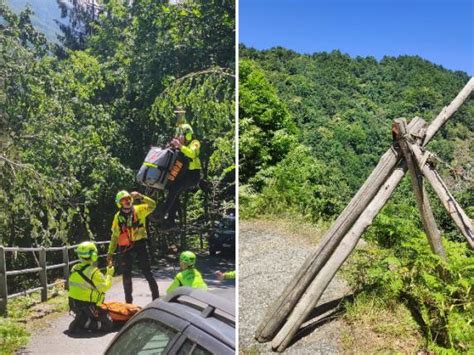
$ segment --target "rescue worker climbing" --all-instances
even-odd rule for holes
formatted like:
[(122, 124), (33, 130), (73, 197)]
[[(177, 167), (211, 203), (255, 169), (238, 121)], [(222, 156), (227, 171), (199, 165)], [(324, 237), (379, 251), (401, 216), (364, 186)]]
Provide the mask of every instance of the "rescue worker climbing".
[(167, 290), (167, 294), (169, 294), (179, 287), (183, 286), (187, 286), (200, 289), (207, 290), (207, 286), (202, 277), (201, 273), (197, 270), (195, 266), (196, 262), (196, 256), (193, 252), (189, 251), (185, 251), (180, 254), (180, 271), (175, 277), (170, 285)]
[(138, 259), (139, 265), (142, 273), (148, 282), (153, 300), (159, 297), (159, 291), (157, 283), (151, 271), (149, 254), (147, 248), (147, 242), (146, 219), (148, 215), (152, 213), (157, 204), (152, 199), (137, 192), (121, 191), (117, 193), (115, 201), (120, 210), (115, 215), (112, 224), (112, 235), (107, 258), (108, 264), (112, 263), (113, 254), (118, 245), (121, 259), (120, 263), (123, 274), (123, 284), (126, 303), (132, 303), (133, 299), (132, 294), (133, 290), (132, 283), (132, 268), (134, 259)]
[(107, 311), (100, 308), (105, 298), (105, 292), (109, 290), (111, 286), (114, 270), (113, 266), (108, 266), (105, 277), (95, 264), (98, 258), (98, 253), (96, 245), (91, 242), (83, 242), (77, 247), (76, 252), (81, 262), (72, 267), (68, 281), (69, 288), (68, 292), (70, 309), (75, 315), (75, 319), (70, 323), (68, 331), (71, 335), (82, 329), (110, 332), (113, 327), (113, 323)]
[[(175, 227), (175, 220), (178, 207), (178, 198), (181, 193), (193, 187), (198, 185), (200, 181), (201, 163), (199, 156), (200, 152), (200, 144), (199, 140), (193, 138), (194, 134), (192, 127), (187, 123), (182, 123), (177, 130), (178, 136), (171, 141), (171, 145), (177, 149), (179, 149), (182, 154), (189, 159), (189, 166), (184, 172), (178, 175), (174, 183), (170, 186), (166, 200), (159, 214), (158, 218), (159, 222), (169, 228)], [(168, 213), (168, 218), (165, 223), (165, 217)]]

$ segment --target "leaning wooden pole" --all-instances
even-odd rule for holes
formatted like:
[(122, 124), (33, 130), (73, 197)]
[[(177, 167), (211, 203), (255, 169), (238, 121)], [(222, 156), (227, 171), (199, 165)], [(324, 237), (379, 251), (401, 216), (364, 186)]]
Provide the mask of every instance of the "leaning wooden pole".
[[(310, 283), (328, 260), (339, 243), (373, 198), (382, 185), (389, 177), (402, 156), (393, 147), (385, 153), (372, 173), (331, 227), (322, 240), (315, 251), (304, 263), (279, 297), (270, 308), (256, 331), (256, 340), (263, 342), (272, 339), (281, 327)], [(455, 113), (460, 104), (450, 105), (445, 110), (442, 118), (437, 117), (435, 121), (437, 128), (430, 131), (431, 136), (423, 141), (425, 145), (450, 116)], [(472, 92), (472, 79), (463, 91)], [(456, 100), (465, 100), (470, 94), (466, 94), (461, 98), (457, 97)], [(410, 130), (417, 121), (413, 120), (409, 126)]]
[(419, 168), (423, 174), (430, 183), (440, 200), (460, 231), (466, 239), (473, 250), (474, 248), (474, 230), (472, 221), (467, 215), (459, 204), (452, 195), (438, 173), (431, 164), (427, 163), (431, 154), (427, 151), (423, 152), (419, 146), (410, 144), (409, 147), (417, 163)]
[[(271, 340), (295, 306), (297, 301), (305, 291), (308, 286), (330, 257), (339, 243), (379, 190), (382, 185), (392, 173), (394, 168), (400, 160), (401, 154), (392, 146), (381, 158), (379, 162), (366, 181), (356, 194), (348, 205), (339, 216), (319, 244), (315, 252), (309, 257), (305, 261), (303, 265), (267, 313), (256, 332), (256, 337), (258, 341), (263, 342)], [(417, 132), (425, 126), (423, 119), (414, 119), (409, 126), (410, 132)]]
[(474, 77), (473, 76), (455, 98), (448, 106), (444, 107), (437, 117), (433, 120), (428, 128), (423, 142), (423, 146), (426, 146), (432, 138), (437, 132), (448, 120), (459, 108), (467, 99), (474, 90)]
[(272, 348), (278, 351), (283, 351), (290, 343), (310, 312), (314, 309), (325, 290), (337, 272), (354, 249), (363, 233), (383, 207), (405, 174), (406, 168), (405, 164), (401, 164), (399, 168), (395, 169), (357, 220), (338, 246), (329, 260), (323, 267), (297, 304), (287, 321), (278, 333), (272, 342)]
[(412, 154), (408, 146), (409, 137), (407, 133), (406, 119), (396, 119), (394, 122), (398, 129), (398, 142), (403, 154), (411, 176), (411, 181), (418, 209), (419, 209), (423, 227), (428, 238), (428, 241), (433, 252), (446, 260), (446, 253), (442, 244), (441, 238), (441, 234), (437, 226), (426, 191), (424, 187), (423, 176), (420, 172), (415, 162), (413, 161)]

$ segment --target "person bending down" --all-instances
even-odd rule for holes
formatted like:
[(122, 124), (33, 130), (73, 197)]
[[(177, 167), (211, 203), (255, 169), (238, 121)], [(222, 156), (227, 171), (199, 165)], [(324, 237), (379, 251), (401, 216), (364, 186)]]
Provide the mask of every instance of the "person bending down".
[(96, 265), (98, 254), (97, 248), (95, 244), (91, 242), (83, 242), (77, 247), (76, 252), (81, 262), (72, 267), (68, 281), (69, 288), (68, 292), (70, 309), (75, 315), (75, 319), (69, 324), (68, 333), (73, 334), (82, 329), (109, 332), (113, 327), (113, 323), (107, 311), (99, 307), (105, 299), (105, 293), (110, 289), (114, 270), (113, 266), (107, 267), (106, 275), (103, 275)]
[(189, 251), (185, 251), (180, 254), (180, 271), (175, 277), (170, 285), (167, 290), (167, 294), (171, 293), (177, 288), (183, 286), (187, 286), (200, 289), (207, 290), (207, 285), (204, 281), (200, 272), (195, 268), (196, 260), (196, 256), (193, 252)]

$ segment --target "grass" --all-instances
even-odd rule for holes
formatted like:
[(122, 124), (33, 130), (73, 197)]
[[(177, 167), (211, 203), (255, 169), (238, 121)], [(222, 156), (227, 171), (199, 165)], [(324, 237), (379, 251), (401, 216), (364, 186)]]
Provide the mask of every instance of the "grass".
[(386, 304), (374, 296), (361, 293), (351, 302), (346, 302), (345, 307), (346, 311), (343, 316), (344, 322), (348, 324), (350, 330), (346, 329), (341, 336), (341, 341), (344, 351), (350, 351), (356, 353), (415, 353), (422, 347), (423, 341), (418, 325), (412, 317), (409, 310), (402, 304), (398, 303)]
[(26, 296), (22, 296), (9, 301), (8, 306), (8, 318), (0, 318), (0, 354), (12, 354), (19, 349), (27, 345), (30, 335), (30, 329), (41, 327), (41, 320), (46, 316), (50, 314), (63, 312), (68, 309), (68, 304), (67, 293), (62, 286), (58, 286), (49, 291), (51, 297), (47, 302), (41, 303), (39, 292)]

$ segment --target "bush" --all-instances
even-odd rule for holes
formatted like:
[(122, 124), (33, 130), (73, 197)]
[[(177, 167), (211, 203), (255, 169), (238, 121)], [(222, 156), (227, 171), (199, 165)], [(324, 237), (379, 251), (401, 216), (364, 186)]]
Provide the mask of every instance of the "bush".
[[(448, 241), (444, 243), (448, 256), (448, 262), (433, 254), (423, 233), (417, 228), (406, 228), (411, 222), (402, 223), (397, 216), (393, 217), (382, 214), (371, 229), (370, 233), (372, 237), (377, 235), (383, 238), (389, 229), (394, 241), (390, 248), (383, 248), (385, 241), (379, 240), (379, 247), (371, 246), (357, 252), (350, 269), (352, 283), (356, 289), (376, 295), (385, 301), (398, 301), (406, 304), (422, 330), (429, 349), (437, 351), (451, 350), (466, 351), (474, 347), (474, 327), (472, 326), (474, 310), (474, 254), (464, 243), (460, 243)], [(401, 231), (409, 231), (410, 238), (400, 235)]]

